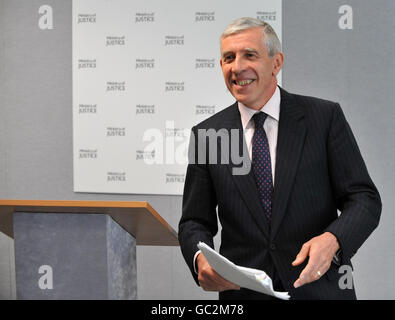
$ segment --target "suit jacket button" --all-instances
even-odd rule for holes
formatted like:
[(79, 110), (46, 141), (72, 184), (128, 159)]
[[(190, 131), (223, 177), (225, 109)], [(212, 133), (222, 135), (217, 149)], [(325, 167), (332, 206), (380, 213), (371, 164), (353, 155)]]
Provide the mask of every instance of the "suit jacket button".
[(276, 245), (273, 243), (271, 243), (270, 246), (269, 245), (271, 251), (277, 250), (276, 249)]

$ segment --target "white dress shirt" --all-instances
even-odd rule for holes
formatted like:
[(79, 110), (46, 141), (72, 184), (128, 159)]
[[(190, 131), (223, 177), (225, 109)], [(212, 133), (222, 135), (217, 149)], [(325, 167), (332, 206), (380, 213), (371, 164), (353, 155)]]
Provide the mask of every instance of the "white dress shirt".
[[(281, 97), (279, 87), (277, 87), (272, 97), (268, 101), (259, 111), (249, 108), (238, 102), (238, 107), (241, 117), (241, 119), (244, 135), (248, 150), (250, 159), (252, 159), (252, 139), (254, 134), (255, 128), (254, 120), (252, 120), (253, 115), (258, 112), (265, 112), (268, 116), (265, 121), (263, 126), (268, 140), (270, 152), (272, 173), (272, 180), (274, 185), (277, 140), (280, 114), (280, 109)], [(194, 255), (193, 264), (195, 273), (197, 274), (196, 261), (197, 255), (202, 251), (198, 250)]]
[(255, 129), (255, 125), (254, 120), (252, 120), (253, 115), (258, 112), (265, 112), (268, 116), (265, 121), (263, 126), (268, 140), (270, 152), (272, 173), (272, 180), (274, 185), (275, 170), (276, 158), (276, 152), (279, 122), (281, 97), (279, 88), (277, 86), (273, 96), (269, 100), (259, 111), (246, 107), (242, 103), (238, 102), (238, 107), (240, 112), (243, 130), (244, 130), (244, 135), (248, 150), (250, 159), (252, 159), (252, 140), (254, 133)]

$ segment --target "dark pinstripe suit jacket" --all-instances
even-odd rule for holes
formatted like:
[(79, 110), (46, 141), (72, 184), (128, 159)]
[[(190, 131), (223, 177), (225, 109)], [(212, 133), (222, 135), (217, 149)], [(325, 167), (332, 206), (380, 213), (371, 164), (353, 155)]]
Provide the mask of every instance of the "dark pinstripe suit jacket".
[[(292, 286), (307, 263), (297, 267), (291, 265), (303, 243), (328, 230), (337, 237), (342, 250), (342, 264), (351, 264), (350, 259), (377, 226), (381, 212), (381, 201), (377, 190), (370, 178), (354, 137), (338, 103), (310, 97), (291, 94), (281, 89), (281, 102), (271, 226), (265, 219), (258, 195), (252, 171), (244, 175), (234, 175), (231, 170), (238, 166), (230, 160), (228, 164), (197, 163), (198, 154), (204, 151), (208, 153), (207, 147), (195, 139), (191, 139), (190, 150), (194, 161), (188, 165), (184, 190), (182, 216), (179, 225), (179, 241), (183, 255), (196, 281), (197, 277), (193, 270), (193, 257), (197, 250), (196, 244), (201, 240), (213, 247), (213, 237), (217, 232), (217, 211), (222, 228), (220, 253), (238, 265), (264, 270), (269, 269), (268, 262), (274, 267), (284, 288), (295, 299), (355, 299), (355, 290), (339, 289), (338, 280), (342, 275), (334, 264), (320, 280), (296, 289)], [(231, 143), (233, 147), (245, 144), (239, 111), (236, 103), (192, 128), (196, 138), (198, 129), (239, 129), (240, 144)], [(257, 295), (248, 290), (220, 292), (220, 298), (248, 298)], [(221, 140), (218, 138), (217, 149), (221, 153)], [(337, 209), (342, 212), (338, 218)]]

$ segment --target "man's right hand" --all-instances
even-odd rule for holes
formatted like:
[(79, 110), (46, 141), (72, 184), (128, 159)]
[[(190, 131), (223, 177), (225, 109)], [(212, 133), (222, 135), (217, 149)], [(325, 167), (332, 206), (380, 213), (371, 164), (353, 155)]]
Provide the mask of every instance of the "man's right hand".
[(197, 257), (198, 276), (198, 280), (201, 287), (206, 291), (215, 291), (236, 290), (240, 290), (240, 287), (227, 280), (222, 277), (211, 267), (206, 259), (201, 252)]

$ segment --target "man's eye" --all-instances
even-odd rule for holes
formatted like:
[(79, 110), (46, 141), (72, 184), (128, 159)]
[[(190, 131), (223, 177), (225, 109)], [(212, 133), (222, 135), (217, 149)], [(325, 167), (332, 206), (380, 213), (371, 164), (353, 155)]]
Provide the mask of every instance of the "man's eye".
[(224, 59), (225, 62), (231, 61), (233, 57), (234, 56), (225, 56)]

